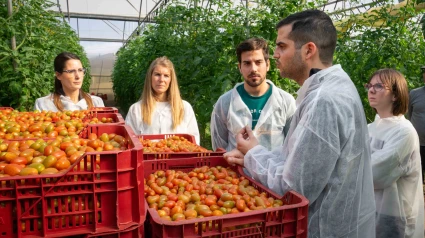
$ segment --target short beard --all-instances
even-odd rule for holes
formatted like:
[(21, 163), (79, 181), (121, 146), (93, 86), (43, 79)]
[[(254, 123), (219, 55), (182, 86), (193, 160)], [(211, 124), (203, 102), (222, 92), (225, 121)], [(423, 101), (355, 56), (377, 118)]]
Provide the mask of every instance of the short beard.
[(260, 86), (265, 80), (265, 78), (261, 79), (261, 80), (257, 82), (253, 82), (246, 79), (244, 79), (245, 83), (247, 83), (249, 86), (254, 88)]
[(301, 54), (299, 53), (300, 52), (296, 53), (292, 59), (290, 64), (288, 64), (286, 68), (289, 70), (281, 70), (280, 73), (281, 77), (286, 78), (288, 78), (296, 81), (297, 82), (300, 80), (304, 81), (305, 79), (305, 74), (307, 69), (307, 65), (303, 62), (301, 58)]

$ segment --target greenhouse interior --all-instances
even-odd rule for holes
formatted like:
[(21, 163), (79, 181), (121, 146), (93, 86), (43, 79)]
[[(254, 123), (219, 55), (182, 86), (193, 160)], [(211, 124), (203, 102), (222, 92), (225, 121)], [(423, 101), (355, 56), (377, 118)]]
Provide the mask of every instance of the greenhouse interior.
[(0, 210), (0, 238), (71, 237), (200, 237), (323, 237), (396, 237), (425, 238), (424, 202), (425, 140), (425, 0), (51, 0), (5, 0), (0, 2)]

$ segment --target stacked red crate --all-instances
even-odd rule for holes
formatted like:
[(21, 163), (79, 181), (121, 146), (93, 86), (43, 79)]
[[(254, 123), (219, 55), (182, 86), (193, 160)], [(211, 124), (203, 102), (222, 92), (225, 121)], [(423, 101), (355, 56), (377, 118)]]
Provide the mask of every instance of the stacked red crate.
[(80, 133), (80, 137), (85, 138), (91, 133), (99, 135), (103, 133), (113, 133), (123, 136), (128, 142), (127, 150), (119, 151), (87, 152), (65, 171), (54, 175), (18, 176), (0, 178), (0, 236), (11, 237), (56, 237), (76, 235), (96, 234), (106, 232), (112, 232), (124, 230), (134, 226), (140, 226), (145, 221), (145, 209), (143, 199), (143, 192), (144, 188), (138, 173), (141, 169), (142, 146), (128, 126), (120, 125), (89, 125)]

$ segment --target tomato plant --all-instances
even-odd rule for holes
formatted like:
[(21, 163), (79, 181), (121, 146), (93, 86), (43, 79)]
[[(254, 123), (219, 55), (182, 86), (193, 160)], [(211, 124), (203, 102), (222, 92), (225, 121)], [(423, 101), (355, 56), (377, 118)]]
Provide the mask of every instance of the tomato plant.
[[(88, 71), (85, 75), (83, 86), (83, 90), (88, 91), (90, 83), (90, 67), (88, 59), (81, 45), (80, 47), (78, 37), (68, 24), (60, 15), (46, 10), (51, 6), (55, 4), (50, 1), (38, 0), (25, 1), (27, 0), (12, 0), (13, 8), (13, 14), (8, 18), (7, 5), (7, 1), (0, 1), (0, 39), (0, 105), (5, 106), (10, 106), (16, 109), (23, 110), (28, 110), (34, 108), (35, 99), (47, 95), (52, 91), (54, 83), (54, 77), (53, 60), (60, 52), (67, 51), (77, 54), (81, 59), (83, 65)], [(13, 35), (16, 39), (16, 49), (12, 49), (10, 41)]]
[[(112, 75), (115, 97), (121, 109), (126, 113), (130, 106), (140, 98), (146, 72), (150, 64), (155, 58), (166, 55), (174, 63), (183, 99), (191, 103), (196, 114), (201, 136), (201, 145), (210, 149), (211, 142), (209, 130), (210, 117), (214, 104), (221, 95), (243, 79), (238, 71), (235, 48), (238, 44), (249, 37), (263, 37), (268, 41), (273, 52), (277, 33), (275, 27), (278, 21), (292, 13), (305, 9), (317, 8), (322, 9), (323, 1), (295, 1), (263, 0), (256, 1), (257, 5), (248, 7), (236, 6), (229, 0), (209, 0), (210, 7), (195, 6), (190, 3), (184, 6), (174, 1), (155, 18), (156, 24), (146, 27), (140, 36), (131, 39), (125, 47), (120, 49)], [(421, 29), (425, 24), (425, 19), (419, 24), (417, 16), (423, 13), (414, 10), (415, 1), (410, 2), (396, 14), (388, 14), (391, 6), (381, 1), (378, 5), (384, 7), (374, 15), (365, 16), (364, 21), (351, 25), (347, 31), (338, 33), (338, 40), (334, 63), (339, 63), (352, 78), (364, 102), (366, 115), (369, 120), (374, 117), (374, 113), (367, 104), (363, 85), (374, 70), (385, 67), (396, 68), (404, 74), (409, 82), (409, 89), (422, 85), (420, 67), (425, 61), (425, 45)], [(271, 62), (271, 69), (266, 76), (284, 90), (295, 95), (298, 87), (292, 80), (280, 78), (274, 59)], [(337, 11), (330, 16), (336, 21), (350, 16), (352, 12)], [(388, 24), (376, 27), (369, 26), (383, 18)], [(345, 1), (350, 5), (357, 5), (357, 1)], [(368, 7), (378, 6), (373, 4)]]
[[(375, 70), (383, 68), (393, 68), (399, 70), (407, 79), (409, 88), (412, 89), (423, 85), (423, 81), (420, 66), (424, 65), (425, 61), (425, 44), (421, 29), (425, 23), (419, 23), (418, 18), (420, 13), (415, 8), (416, 1), (411, 1), (398, 11), (396, 15), (390, 13), (392, 5), (385, 5), (379, 10), (374, 11), (374, 15), (366, 16), (363, 20), (354, 16), (346, 16), (348, 28), (346, 32), (340, 32), (335, 56), (335, 62), (341, 64), (344, 69), (350, 76), (357, 88), (362, 99), (367, 119), (369, 122), (374, 120), (375, 114), (374, 110), (369, 106), (366, 89), (364, 91), (364, 85)], [(377, 27), (371, 27), (378, 22), (383, 22)]]

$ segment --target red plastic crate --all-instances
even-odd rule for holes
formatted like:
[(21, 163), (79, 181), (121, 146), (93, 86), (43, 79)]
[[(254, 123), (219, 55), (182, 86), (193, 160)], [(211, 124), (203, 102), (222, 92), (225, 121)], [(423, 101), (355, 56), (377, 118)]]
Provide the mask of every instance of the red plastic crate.
[(89, 110), (92, 111), (96, 111), (98, 113), (118, 113), (118, 109), (114, 107), (93, 107)]
[(0, 111), (3, 110), (13, 110), (11, 111), (15, 110), (11, 107), (0, 107)]
[[(207, 152), (165, 152), (149, 153), (143, 152), (143, 160), (151, 160), (172, 159), (178, 159), (196, 157), (218, 156), (222, 156), (226, 151), (223, 149), (219, 149), (214, 152), (213, 151)], [(196, 141), (194, 136), (189, 134), (161, 134), (149, 135), (145, 134), (147, 135), (135, 135), (140, 139), (158, 140), (165, 139), (175, 136), (183, 137), (189, 141), (195, 144), (196, 144)]]
[(100, 234), (91, 235), (87, 235), (86, 238), (92, 237), (105, 238), (143, 238), (144, 236), (144, 225), (140, 225), (142, 226), (137, 226), (129, 228), (125, 230), (113, 232), (104, 233)]
[(142, 178), (138, 174), (141, 169), (141, 144), (134, 136), (129, 127), (121, 125), (110, 126), (96, 125), (90, 125), (82, 133), (83, 137), (91, 133), (95, 133), (99, 135), (103, 133), (114, 133), (125, 137), (128, 141), (127, 150), (119, 151), (91, 152), (86, 153), (75, 163), (63, 173), (53, 175), (19, 176), (0, 178), (0, 237), (55, 237), (92, 234), (103, 232), (122, 230), (137, 225), (143, 224), (145, 217), (145, 209), (143, 199), (144, 184), (140, 182)]
[[(269, 190), (264, 186), (248, 177), (244, 174), (242, 168), (238, 167), (237, 172), (242, 176), (247, 177), (251, 185), (261, 192), (266, 192), (268, 196), (282, 200), (284, 206), (227, 215), (178, 221), (169, 221), (161, 219), (155, 209), (148, 208), (147, 219), (145, 225), (150, 237), (164, 237), (168, 238), (173, 237), (256, 237), (260, 238), (267, 237), (288, 237), (307, 238), (308, 212), (308, 199), (293, 191), (289, 191), (282, 197)], [(145, 173), (145, 179), (150, 174), (158, 170), (180, 170), (184, 172), (188, 172), (198, 167), (207, 166), (211, 167), (216, 166), (229, 166), (227, 162), (221, 157), (217, 156), (215, 157), (189, 158), (182, 160), (159, 160), (143, 161)], [(201, 229), (195, 230), (196, 226), (200, 227), (207, 226), (206, 230)], [(243, 226), (256, 224), (256, 226), (243, 227)], [(148, 207), (147, 202), (144, 206)]]

